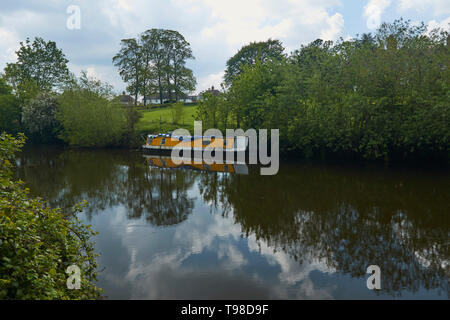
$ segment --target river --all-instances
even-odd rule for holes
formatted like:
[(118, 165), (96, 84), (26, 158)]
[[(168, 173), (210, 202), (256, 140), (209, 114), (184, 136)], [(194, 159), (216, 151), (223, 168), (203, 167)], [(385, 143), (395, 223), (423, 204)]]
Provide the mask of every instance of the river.
[[(205, 165), (203, 171), (192, 167), (168, 168), (167, 161), (143, 156), (139, 151), (115, 150), (66, 150), (55, 147), (29, 147), (17, 156), (18, 176), (24, 180), (34, 195), (48, 199), (50, 206), (68, 207), (86, 199), (89, 205), (79, 217), (99, 234), (94, 238), (99, 266), (98, 285), (109, 299), (394, 299), (448, 299), (450, 268), (450, 174), (447, 170), (397, 169), (335, 165), (318, 165), (281, 160), (279, 173), (274, 176), (261, 176), (257, 167), (249, 166), (238, 174), (231, 167), (225, 172), (217, 172)], [(366, 271), (369, 265), (379, 265), (381, 274), (381, 290), (369, 290), (366, 283), (369, 275)]]

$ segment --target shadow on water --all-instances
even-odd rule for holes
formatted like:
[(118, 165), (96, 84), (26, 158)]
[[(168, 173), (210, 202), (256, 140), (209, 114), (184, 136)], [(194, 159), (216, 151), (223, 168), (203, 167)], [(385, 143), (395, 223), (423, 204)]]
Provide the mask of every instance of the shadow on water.
[[(341, 166), (282, 163), (276, 176), (260, 176), (258, 167), (250, 167), (249, 175), (152, 166), (141, 153), (121, 150), (64, 150), (56, 148), (28, 148), (18, 156), (18, 176), (27, 182), (33, 193), (47, 199), (52, 206), (68, 207), (85, 199), (90, 203), (84, 215), (99, 231), (98, 248), (102, 254), (100, 265), (107, 268), (100, 284), (111, 298), (307, 298), (449, 297), (450, 175), (448, 171), (435, 171), (345, 167)], [(377, 294), (365, 288), (366, 267), (375, 264), (382, 269), (382, 288)]]

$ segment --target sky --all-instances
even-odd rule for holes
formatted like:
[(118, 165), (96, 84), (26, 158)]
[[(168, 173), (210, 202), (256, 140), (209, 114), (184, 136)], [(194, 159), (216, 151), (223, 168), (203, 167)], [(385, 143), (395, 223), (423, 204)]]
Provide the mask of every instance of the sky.
[(431, 27), (450, 28), (450, 0), (220, 0), (67, 0), (1, 0), (0, 9), (0, 73), (8, 63), (15, 61), (19, 43), (27, 38), (41, 37), (55, 42), (68, 58), (71, 71), (78, 75), (84, 69), (88, 74), (112, 84), (117, 92), (122, 92), (126, 87), (112, 63), (112, 57), (119, 51), (121, 39), (134, 37), (148, 29), (159, 28), (176, 30), (182, 34), (191, 45), (196, 60), (188, 61), (187, 66), (192, 69), (197, 80), (196, 93), (221, 83), (227, 60), (237, 52), (242, 46), (254, 41), (264, 41), (270, 38), (280, 40), (288, 53), (318, 38), (329, 40), (347, 39), (366, 32), (374, 32), (381, 22), (391, 22), (401, 17), (415, 23), (423, 22)]

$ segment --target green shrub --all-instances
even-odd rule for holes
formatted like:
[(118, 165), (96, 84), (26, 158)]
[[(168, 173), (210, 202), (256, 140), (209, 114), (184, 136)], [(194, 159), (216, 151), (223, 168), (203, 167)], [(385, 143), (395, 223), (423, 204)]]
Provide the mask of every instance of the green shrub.
[(73, 146), (90, 147), (102, 147), (122, 144), (127, 128), (127, 120), (135, 121), (136, 115), (130, 113), (121, 106), (120, 102), (116, 99), (112, 99), (112, 90), (109, 85), (94, 79), (88, 78), (86, 74), (83, 74), (77, 83), (66, 89), (59, 99), (60, 105), (57, 117), (64, 129), (60, 135), (61, 139)]
[(15, 133), (19, 130), (20, 126), (20, 118), (21, 112), (18, 99), (14, 96), (12, 92), (12, 88), (8, 86), (3, 78), (0, 78), (0, 132), (5, 131), (11, 133)]
[[(25, 137), (21, 134), (16, 138), (8, 134), (1, 134), (0, 139), (0, 299), (98, 299), (103, 291), (95, 286), (97, 265), (93, 245), (90, 239), (95, 234), (90, 227), (82, 224), (75, 215), (69, 216), (60, 209), (49, 209), (41, 199), (30, 197), (28, 189), (24, 187), (23, 182), (13, 180), (13, 169), (14, 153), (20, 150), (25, 141)], [(67, 280), (69, 276), (65, 271), (69, 265), (77, 265), (81, 271), (81, 289), (67, 289)], [(82, 206), (78, 205), (73, 210), (72, 214), (81, 210)]]

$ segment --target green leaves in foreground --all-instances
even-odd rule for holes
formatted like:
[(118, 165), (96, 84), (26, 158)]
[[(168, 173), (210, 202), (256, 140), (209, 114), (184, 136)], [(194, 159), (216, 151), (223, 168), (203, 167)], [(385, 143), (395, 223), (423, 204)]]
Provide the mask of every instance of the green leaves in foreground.
[[(12, 180), (13, 174), (12, 170), (15, 152), (20, 150), (25, 141), (25, 137), (20, 134), (17, 138), (4, 133), (0, 137), (0, 299), (99, 299), (102, 290), (95, 286), (97, 264), (92, 242), (89, 240), (96, 234), (87, 226), (83, 225), (75, 215), (85, 204), (76, 206), (70, 216), (58, 209), (49, 209), (40, 198), (32, 198), (29, 194), (29, 190), (23, 186), (23, 182)], [(77, 265), (81, 270), (81, 290), (68, 290), (66, 283), (68, 276), (65, 272), (69, 265)]]

